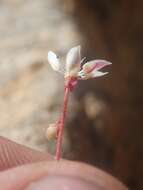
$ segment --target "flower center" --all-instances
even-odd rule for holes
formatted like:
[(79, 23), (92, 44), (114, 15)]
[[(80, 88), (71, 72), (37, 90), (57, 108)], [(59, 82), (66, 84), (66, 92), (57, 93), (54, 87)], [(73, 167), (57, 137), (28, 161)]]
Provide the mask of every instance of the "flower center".
[(77, 77), (69, 77), (69, 76), (65, 78), (65, 88), (69, 88), (71, 92), (72, 90), (73, 92), (73, 90), (77, 83), (77, 79), (78, 81)]

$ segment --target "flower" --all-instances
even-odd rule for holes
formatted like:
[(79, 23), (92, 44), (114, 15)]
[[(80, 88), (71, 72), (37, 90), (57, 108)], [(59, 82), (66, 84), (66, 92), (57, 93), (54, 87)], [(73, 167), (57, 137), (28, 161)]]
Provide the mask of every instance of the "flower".
[(108, 65), (111, 65), (112, 63), (108, 61), (100, 59), (94, 60), (87, 62), (82, 66), (81, 65), (81, 64), (85, 58), (83, 59), (81, 59), (80, 48), (81, 50), (80, 46), (76, 46), (76, 47), (71, 48), (67, 54), (66, 59), (66, 63), (64, 67), (62, 63), (61, 63), (58, 57), (54, 52), (50, 51), (48, 53), (48, 57), (47, 57), (50, 64), (53, 69), (54, 70), (59, 72), (63, 74), (65, 78), (75, 78), (81, 80), (85, 80), (87, 79), (99, 77), (108, 74), (108, 72), (103, 72), (99, 71), (99, 70)]
[(67, 112), (67, 106), (68, 102), (69, 94), (77, 84), (78, 80), (84, 80), (97, 77), (103, 76), (107, 74), (109, 72), (104, 72), (98, 71), (101, 69), (106, 66), (111, 64), (112, 63), (105, 60), (94, 60), (87, 62), (82, 66), (81, 64), (85, 58), (81, 59), (80, 49), (80, 45), (75, 47), (71, 48), (67, 54), (66, 58), (66, 62), (65, 65), (62, 64), (58, 57), (54, 52), (50, 51), (48, 53), (48, 59), (49, 63), (53, 69), (54, 70), (63, 74), (65, 79), (64, 98), (63, 104), (63, 108), (61, 114), (61, 115), (57, 122), (53, 124), (50, 124), (47, 130), (47, 137), (49, 140), (53, 139), (57, 139), (56, 146), (56, 150), (55, 159), (60, 161), (61, 155), (62, 140), (64, 125)]

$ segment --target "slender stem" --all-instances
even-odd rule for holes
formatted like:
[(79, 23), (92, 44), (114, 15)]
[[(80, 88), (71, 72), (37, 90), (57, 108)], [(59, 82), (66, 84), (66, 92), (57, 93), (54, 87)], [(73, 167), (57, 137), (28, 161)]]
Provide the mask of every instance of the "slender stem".
[(64, 97), (63, 109), (60, 122), (59, 125), (57, 140), (56, 149), (56, 153), (55, 158), (56, 160), (60, 160), (61, 156), (62, 143), (62, 139), (64, 126), (66, 116), (67, 110), (68, 99), (70, 90), (69, 86), (65, 86)]

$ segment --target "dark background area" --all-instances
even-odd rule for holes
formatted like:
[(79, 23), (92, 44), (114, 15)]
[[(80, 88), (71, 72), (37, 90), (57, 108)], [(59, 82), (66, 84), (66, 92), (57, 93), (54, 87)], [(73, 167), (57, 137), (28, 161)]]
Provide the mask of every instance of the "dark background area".
[[(81, 105), (81, 109), (70, 124), (70, 136), (72, 143), (72, 150), (74, 153), (74, 159), (85, 161), (105, 169), (127, 184), (131, 189), (138, 190), (143, 189), (143, 106), (143, 54), (142, 50), (143, 50), (143, 2), (138, 0), (137, 1), (131, 0), (122, 1), (122, 0), (109, 1), (103, 0), (74, 0), (66, 2), (65, 3), (69, 12), (74, 18), (80, 33), (83, 37), (83, 45), (85, 54), (89, 57), (105, 58), (109, 60), (113, 63), (112, 68), (109, 68), (110, 73), (108, 77), (100, 79), (88, 81), (80, 84), (80, 88), (77, 89), (76, 94), (77, 98)], [(89, 110), (93, 105), (98, 106), (97, 102), (102, 105), (102, 109), (96, 110), (95, 114)], [(86, 97), (89, 92), (91, 97), (87, 99)], [(72, 10), (67, 7), (71, 7), (70, 3), (72, 3)]]

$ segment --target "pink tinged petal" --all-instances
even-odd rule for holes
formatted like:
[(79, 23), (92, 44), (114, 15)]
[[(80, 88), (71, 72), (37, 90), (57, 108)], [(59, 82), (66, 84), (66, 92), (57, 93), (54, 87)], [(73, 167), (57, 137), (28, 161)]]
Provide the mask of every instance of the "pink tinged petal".
[(105, 60), (92, 60), (94, 61), (90, 61), (84, 64), (83, 67), (82, 71), (86, 74), (87, 73), (89, 73), (95, 70), (97, 70), (95, 71), (99, 70), (104, 67), (108, 65), (111, 65), (112, 63)]
[(81, 56), (80, 53), (80, 46), (76, 46), (76, 47), (70, 49), (67, 55), (66, 60), (66, 74), (69, 75), (71, 74), (73, 77), (73, 75), (77, 75), (77, 74), (80, 69)]
[(49, 50), (47, 58), (49, 62), (49, 63), (53, 69), (53, 70), (58, 71), (60, 71), (60, 64), (59, 60), (57, 56), (54, 52), (50, 51)]

